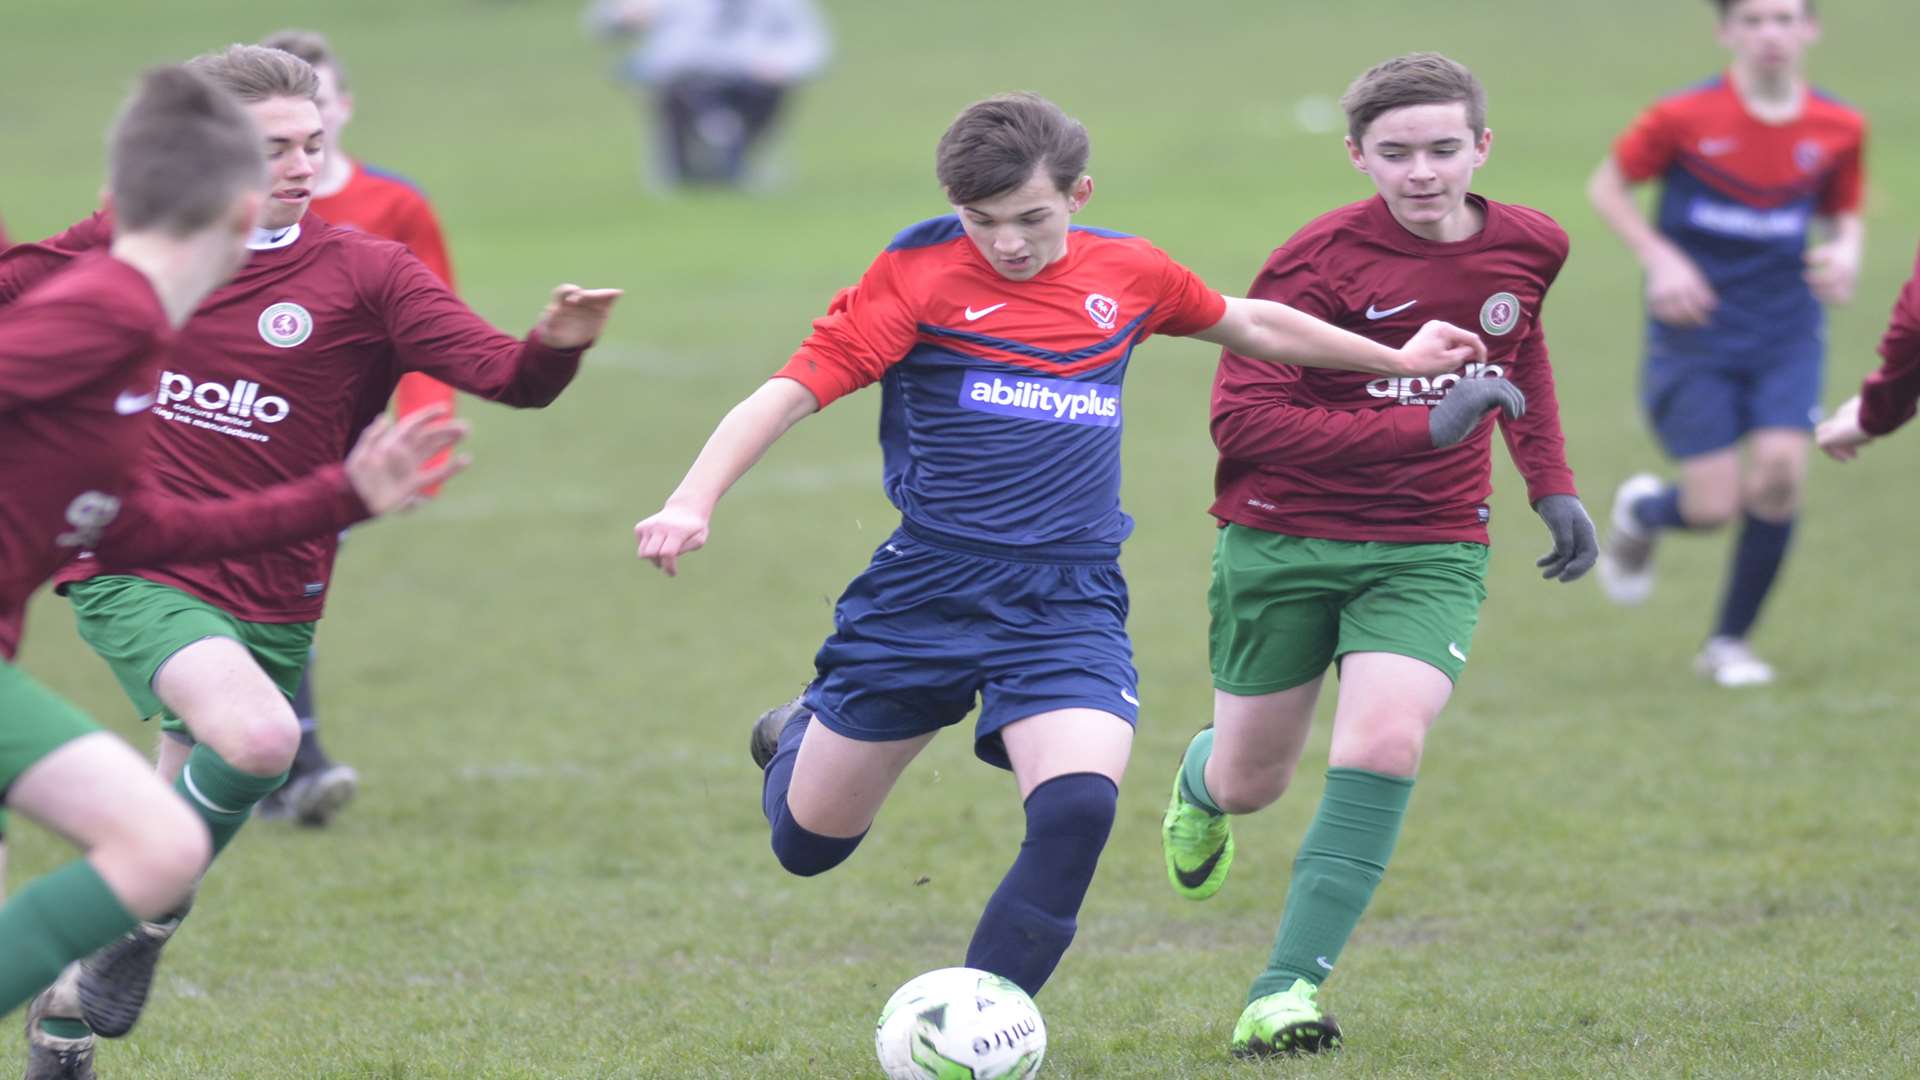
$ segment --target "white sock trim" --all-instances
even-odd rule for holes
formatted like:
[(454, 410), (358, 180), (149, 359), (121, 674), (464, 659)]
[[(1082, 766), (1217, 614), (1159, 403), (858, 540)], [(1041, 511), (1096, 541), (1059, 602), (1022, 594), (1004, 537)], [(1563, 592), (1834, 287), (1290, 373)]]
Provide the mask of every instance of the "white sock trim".
[(183, 766), (181, 775), (185, 786), (193, 799), (208, 809), (216, 813), (231, 815), (242, 813), (242, 810), (226, 808), (214, 802), (199, 789), (192, 779), (190, 766)]

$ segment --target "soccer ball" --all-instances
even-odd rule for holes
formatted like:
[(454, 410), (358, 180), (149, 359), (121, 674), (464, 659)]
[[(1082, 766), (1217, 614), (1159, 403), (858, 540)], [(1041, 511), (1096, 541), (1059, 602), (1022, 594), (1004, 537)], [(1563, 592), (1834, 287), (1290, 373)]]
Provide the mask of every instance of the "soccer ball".
[(910, 980), (890, 997), (879, 1016), (875, 1037), (878, 1059), (889, 1080), (1027, 1080), (1039, 1073), (1046, 1046), (1046, 1028), (1031, 998), (1010, 980), (978, 969), (955, 967), (932, 971)]

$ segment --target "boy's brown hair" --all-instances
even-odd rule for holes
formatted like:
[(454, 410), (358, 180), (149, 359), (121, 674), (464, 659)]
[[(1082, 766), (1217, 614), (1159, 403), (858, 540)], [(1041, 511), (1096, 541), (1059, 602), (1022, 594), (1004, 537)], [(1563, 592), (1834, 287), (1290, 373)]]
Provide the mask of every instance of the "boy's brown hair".
[(997, 95), (971, 105), (959, 115), (939, 141), (936, 157), (936, 174), (950, 202), (960, 206), (997, 196), (1026, 184), (1036, 168), (1043, 168), (1056, 188), (1065, 195), (1085, 173), (1091, 143), (1084, 126), (1046, 98), (1028, 91)]
[(244, 109), (215, 84), (184, 67), (172, 66), (147, 71), (116, 121), (109, 135), (109, 183), (116, 229), (125, 232), (157, 230), (182, 238), (216, 222), (242, 192), (268, 187), (261, 135)]
[(1349, 136), (1358, 144), (1374, 120), (1388, 111), (1409, 106), (1459, 102), (1466, 106), (1468, 124), (1477, 138), (1485, 130), (1487, 105), (1484, 87), (1468, 68), (1439, 54), (1430, 52), (1416, 52), (1390, 59), (1372, 67), (1354, 80), (1339, 101), (1347, 117)]
[(283, 50), (254, 45), (234, 44), (222, 50), (201, 55), (188, 62), (186, 68), (216, 84), (241, 104), (252, 104), (277, 98), (300, 98), (312, 100), (318, 95), (318, 79), (309, 63)]

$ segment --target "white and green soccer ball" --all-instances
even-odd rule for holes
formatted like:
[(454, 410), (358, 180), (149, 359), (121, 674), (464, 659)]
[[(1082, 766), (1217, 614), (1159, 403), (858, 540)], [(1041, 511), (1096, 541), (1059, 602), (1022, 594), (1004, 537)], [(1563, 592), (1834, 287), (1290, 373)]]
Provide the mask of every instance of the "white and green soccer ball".
[(934, 970), (910, 980), (889, 998), (878, 1019), (875, 1037), (878, 1059), (889, 1080), (1027, 1080), (1039, 1073), (1046, 1046), (1046, 1026), (1031, 998), (1010, 980), (978, 969), (957, 967)]

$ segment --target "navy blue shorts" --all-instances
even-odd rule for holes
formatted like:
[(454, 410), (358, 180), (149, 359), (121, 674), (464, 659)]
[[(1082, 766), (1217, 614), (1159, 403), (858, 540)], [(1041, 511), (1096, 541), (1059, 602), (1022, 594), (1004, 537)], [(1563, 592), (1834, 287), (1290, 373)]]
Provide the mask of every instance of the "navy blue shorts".
[(1824, 333), (1817, 327), (1788, 335), (1734, 357), (1680, 343), (1699, 335), (1667, 333), (1669, 340), (1651, 350), (1643, 375), (1642, 398), (1654, 431), (1670, 458), (1685, 459), (1733, 446), (1751, 431), (1766, 428), (1811, 429), (1818, 421), (1823, 373)]
[(816, 655), (817, 676), (806, 692), (806, 704), (829, 730), (854, 740), (889, 741), (911, 738), (958, 723), (981, 701), (974, 732), (976, 756), (1000, 768), (1011, 768), (999, 731), (1018, 720), (1052, 710), (1080, 707), (1106, 711), (1134, 725), (1138, 717), (1137, 677), (1125, 624), (1129, 606), (1126, 588), (1112, 545), (1084, 545), (1035, 553), (908, 531), (903, 527), (877, 549), (868, 568), (851, 582), (835, 607), (835, 629)]

